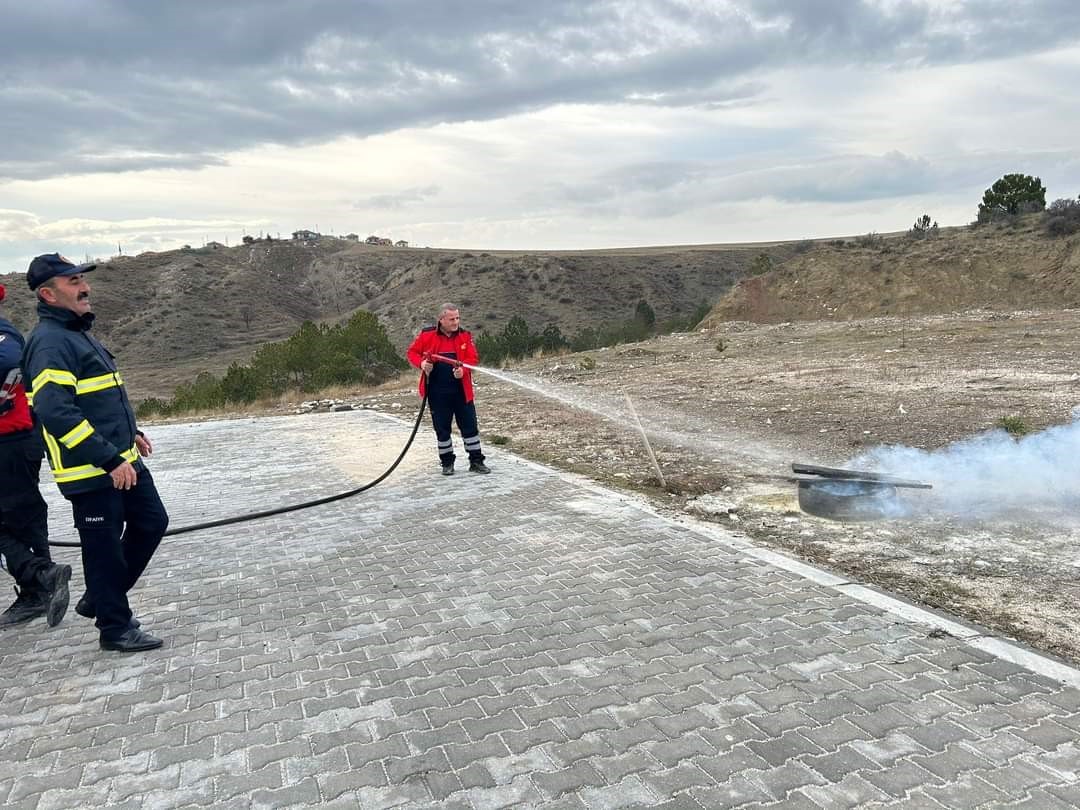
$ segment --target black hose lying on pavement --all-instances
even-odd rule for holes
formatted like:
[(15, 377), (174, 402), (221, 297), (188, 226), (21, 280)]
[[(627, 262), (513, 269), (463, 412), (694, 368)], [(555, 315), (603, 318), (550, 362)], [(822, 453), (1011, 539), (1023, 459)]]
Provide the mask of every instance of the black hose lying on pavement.
[[(410, 448), (418, 431), (426, 406), (427, 399), (426, 394), (422, 400), (409, 438), (401, 452), (387, 470), (369, 483), (348, 491), (317, 499), (267, 510), (170, 529), (165, 532), (163, 536), (173, 536), (228, 525), (250, 521), (318, 506), (352, 497), (376, 486), (388, 477), (400, 463)], [(78, 542), (50, 541), (49, 546), (78, 548), (82, 545)]]

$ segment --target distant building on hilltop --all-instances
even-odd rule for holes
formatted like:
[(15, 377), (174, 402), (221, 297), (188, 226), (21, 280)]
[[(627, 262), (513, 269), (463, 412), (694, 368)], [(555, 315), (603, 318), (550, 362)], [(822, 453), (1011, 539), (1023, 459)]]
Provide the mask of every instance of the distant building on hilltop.
[(227, 246), (219, 242), (215, 241), (208, 241), (204, 246), (205, 248), (213, 250), (218, 250), (223, 249)]
[(322, 236), (319, 232), (303, 229), (293, 232), (292, 236), (293, 240), (300, 241), (316, 241)]
[(409, 246), (409, 243), (405, 240), (399, 240), (393, 244), (400, 248), (405, 248)]
[(381, 246), (392, 246), (394, 242), (390, 239), (371, 235), (365, 240), (365, 244)]
[(354, 233), (349, 233), (344, 236), (344, 239), (355, 242), (359, 242), (359, 238), (358, 234)]

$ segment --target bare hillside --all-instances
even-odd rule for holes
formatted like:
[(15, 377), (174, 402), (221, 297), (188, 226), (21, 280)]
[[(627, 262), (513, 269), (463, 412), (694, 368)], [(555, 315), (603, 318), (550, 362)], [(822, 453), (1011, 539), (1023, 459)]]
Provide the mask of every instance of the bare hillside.
[(934, 236), (917, 239), (902, 235), (822, 241), (759, 274), (747, 276), (719, 301), (702, 325), (712, 328), (730, 320), (748, 320), (761, 323), (812, 320), (846, 320), (882, 316), (933, 314), (982, 309), (999, 311), (1080, 306), (1080, 236), (1053, 239), (1045, 234), (1040, 215), (1034, 215), (1013, 227), (949, 228)]
[[(688, 315), (701, 305), (716, 301), (745, 273), (752, 260), (765, 251), (779, 263), (792, 254), (792, 245), (652, 248), (571, 253), (515, 252), (481, 252), (375, 247), (326, 237), (316, 242), (275, 241), (218, 249), (200, 248), (113, 258), (91, 276), (99, 325), (96, 330), (118, 356), (137, 398), (170, 395), (176, 384), (202, 371), (223, 372), (232, 361), (246, 361), (260, 344), (289, 337), (304, 320), (337, 322), (361, 307), (378, 315), (395, 344), (402, 349), (442, 301), (452, 301), (461, 305), (467, 329), (497, 333), (517, 314), (537, 331), (553, 322), (569, 337), (584, 328), (616, 323), (631, 316), (638, 301), (645, 299), (661, 320)], [(0, 278), (9, 287), (9, 315), (20, 327), (29, 328), (34, 322), (32, 297), (19, 273)]]
[[(570, 252), (491, 252), (375, 247), (329, 237), (312, 242), (266, 241), (231, 248), (182, 250), (113, 258), (92, 275), (99, 334), (119, 357), (135, 397), (170, 396), (177, 384), (205, 371), (222, 373), (232, 361), (246, 362), (260, 344), (289, 337), (304, 320), (337, 322), (361, 307), (377, 315), (400, 350), (443, 301), (454, 301), (462, 307), (464, 325), (475, 332), (498, 333), (517, 314), (536, 332), (553, 323), (569, 338), (586, 327), (604, 327), (630, 317), (638, 301), (645, 299), (661, 321), (690, 314), (702, 304), (715, 306), (702, 326), (714, 327), (729, 321), (771, 322), (854, 319), (983, 310), (1048, 309), (1080, 306), (1080, 237), (1050, 238), (1036, 215), (1013, 227), (951, 228), (933, 237), (913, 239), (904, 234), (802, 242), (656, 247)], [(9, 289), (8, 316), (25, 329), (33, 324), (33, 301), (20, 273), (0, 277)]]

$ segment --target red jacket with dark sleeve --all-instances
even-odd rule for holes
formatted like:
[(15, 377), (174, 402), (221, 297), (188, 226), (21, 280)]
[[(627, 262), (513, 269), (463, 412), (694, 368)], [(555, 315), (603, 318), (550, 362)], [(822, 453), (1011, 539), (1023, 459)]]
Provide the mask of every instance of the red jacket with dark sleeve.
[(24, 342), (18, 330), (6, 319), (0, 318), (0, 434), (19, 434), (32, 430), (32, 421), (25, 393), (25, 385), (21, 378), (20, 365)]
[[(472, 365), (479, 365), (479, 359), (472, 336), (468, 331), (460, 329), (449, 335), (444, 334), (437, 326), (424, 328), (414, 340), (407, 351), (407, 359), (414, 367), (419, 368), (426, 355), (434, 353)], [(463, 368), (463, 376), (461, 381), (467, 402), (472, 402), (474, 398), (471, 369)], [(426, 375), (421, 374), (419, 385), (419, 392), (422, 397), (426, 394)]]

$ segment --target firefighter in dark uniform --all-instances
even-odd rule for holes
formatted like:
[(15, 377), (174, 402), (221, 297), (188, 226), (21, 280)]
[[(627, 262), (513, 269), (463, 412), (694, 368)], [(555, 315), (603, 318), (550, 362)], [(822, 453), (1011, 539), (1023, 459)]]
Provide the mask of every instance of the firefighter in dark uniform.
[[(9, 627), (44, 616), (49, 627), (56, 626), (64, 616), (69, 602), (68, 583), (72, 573), (71, 566), (52, 562), (48, 541), (47, 506), (39, 491), (39, 476), (44, 450), (40, 435), (34, 429), (21, 375), (20, 364), (24, 343), (21, 333), (7, 320), (0, 316), (0, 551), (8, 571), (16, 581), (16, 600), (0, 616), (0, 627)], [(0, 303), (4, 300), (6, 289), (0, 284)]]
[(94, 320), (85, 276), (95, 265), (77, 265), (56, 253), (33, 258), (26, 276), (29, 287), (37, 293), (39, 322), (28, 338), (22, 364), (36, 421), (41, 425), (47, 456), (61, 494), (71, 502), (76, 528), (79, 533), (87, 592), (74, 608), (80, 615), (96, 618), (101, 649), (133, 652), (161, 647), (163, 641), (141, 630), (130, 609), (127, 594), (148, 564), (167, 527), (169, 519), (143, 458), (152, 452), (151, 442), (136, 428), (135, 416), (112, 355), (89, 332)]
[[(440, 308), (436, 325), (424, 328), (411, 344), (407, 352), (408, 361), (423, 372), (419, 384), (420, 396), (427, 396), (437, 441), (438, 453), (443, 475), (453, 475), (455, 458), (451, 436), (451, 421), (455, 419), (470, 461), (469, 471), (484, 474), (489, 473), (481, 446), (475, 407), (471, 371), (461, 364), (478, 365), (479, 358), (470, 333), (460, 328), (460, 314), (457, 305), (445, 303)], [(431, 355), (439, 355), (457, 363), (433, 359)]]

